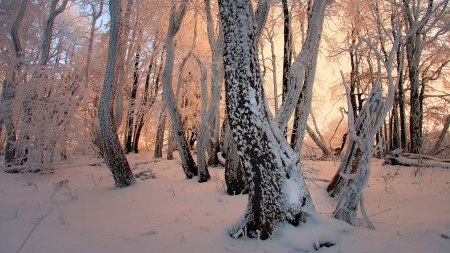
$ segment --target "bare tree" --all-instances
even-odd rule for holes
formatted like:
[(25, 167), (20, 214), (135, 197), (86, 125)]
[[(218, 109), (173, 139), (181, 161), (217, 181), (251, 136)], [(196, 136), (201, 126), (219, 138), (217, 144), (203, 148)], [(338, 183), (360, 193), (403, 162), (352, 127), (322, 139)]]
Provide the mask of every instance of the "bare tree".
[(116, 94), (116, 90), (120, 66), (119, 65), (119, 58), (121, 54), (123, 34), (123, 21), (121, 4), (121, 0), (109, 0), (110, 21), (110, 37), (108, 49), (108, 54), (107, 65), (104, 78), (103, 87), (98, 110), (98, 114), (100, 125), (100, 132), (102, 141), (104, 148), (104, 160), (113, 175), (115, 183), (115, 187), (119, 188), (126, 187), (135, 183), (134, 177), (128, 162), (121, 147), (116, 131), (116, 127), (113, 116), (113, 106)]
[(172, 81), (173, 59), (174, 55), (173, 48), (173, 38), (177, 33), (185, 15), (186, 11), (187, 0), (183, 0), (179, 5), (173, 4), (171, 8), (166, 43), (166, 57), (165, 64), (162, 76), (163, 88), (163, 94), (172, 122), (173, 133), (178, 145), (178, 149), (181, 159), (184, 172), (189, 179), (198, 174), (198, 169), (189, 151), (188, 145), (184, 135), (184, 131), (180, 114), (175, 101), (172, 88)]

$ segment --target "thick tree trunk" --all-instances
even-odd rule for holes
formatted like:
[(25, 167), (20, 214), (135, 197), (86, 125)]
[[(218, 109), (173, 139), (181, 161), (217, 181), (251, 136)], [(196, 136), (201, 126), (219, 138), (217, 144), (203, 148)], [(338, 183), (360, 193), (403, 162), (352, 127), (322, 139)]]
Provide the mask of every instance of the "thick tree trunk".
[(113, 116), (113, 106), (115, 98), (119, 69), (119, 65), (118, 61), (122, 48), (122, 40), (123, 36), (122, 32), (123, 26), (123, 22), (121, 6), (121, 0), (109, 0), (109, 6), (111, 19), (110, 28), (110, 37), (108, 51), (108, 56), (104, 80), (98, 111), (100, 126), (100, 133), (104, 149), (104, 156), (105, 162), (112, 174), (115, 182), (115, 187), (119, 188), (126, 187), (135, 183), (134, 177), (130, 167), (121, 147), (116, 131), (116, 127)]
[(248, 236), (266, 239), (272, 234), (274, 228), (288, 222), (295, 225), (306, 220), (307, 212), (313, 208), (308, 190), (301, 174), (298, 169), (297, 157), (281, 134), (276, 124), (266, 111), (266, 101), (263, 92), (255, 38), (257, 38), (253, 21), (252, 1), (236, 0), (221, 0), (219, 4), (222, 26), (224, 30), (224, 57), (226, 96), (227, 110), (232, 134), (237, 146), (238, 152), (248, 176), (249, 188), (248, 204), (244, 216), (231, 228), (230, 235), (237, 237), (243, 235), (245, 230)]
[(173, 39), (179, 28), (185, 14), (187, 1), (183, 0), (178, 8), (174, 5), (171, 7), (170, 18), (167, 37), (166, 40), (166, 58), (162, 81), (163, 81), (163, 93), (169, 112), (172, 122), (173, 134), (177, 143), (178, 149), (181, 159), (182, 165), (184, 172), (189, 179), (198, 174), (198, 169), (189, 151), (188, 144), (184, 135), (184, 129), (182, 123), (181, 116), (176, 104), (172, 89), (172, 85), (173, 55), (174, 55), (173, 48)]
[[(342, 175), (349, 175), (356, 174), (360, 168), (360, 163), (363, 167), (367, 165), (367, 161), (361, 162), (361, 160), (363, 153), (361, 149), (352, 137), (350, 140), (348, 148), (335, 175), (327, 187), (328, 192), (331, 197), (335, 197), (341, 194), (343, 188), (348, 185), (349, 178)], [(372, 94), (377, 96), (370, 97), (367, 103), (364, 104), (360, 114), (355, 123), (355, 127), (356, 135), (362, 138), (367, 138), (366, 135), (370, 133), (375, 121), (379, 119), (372, 115), (378, 115), (383, 108), (380, 104), (376, 104), (379, 99), (378, 95), (381, 96), (381, 94)]]

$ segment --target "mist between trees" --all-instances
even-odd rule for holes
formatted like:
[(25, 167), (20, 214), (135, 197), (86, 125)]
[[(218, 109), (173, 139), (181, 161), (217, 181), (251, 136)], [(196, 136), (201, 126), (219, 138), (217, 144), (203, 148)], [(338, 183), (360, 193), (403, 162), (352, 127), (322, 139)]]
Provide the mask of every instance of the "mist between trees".
[[(207, 167), (224, 166), (228, 194), (249, 194), (248, 205), (244, 215), (228, 233), (235, 237), (244, 235), (266, 239), (282, 224), (300, 225), (316, 212), (301, 170), (301, 159), (335, 159), (342, 162), (327, 191), (340, 202), (333, 216), (356, 226), (358, 208), (363, 206), (362, 194), (370, 174), (371, 157), (385, 158), (388, 163), (420, 166), (424, 157), (444, 164), (448, 158), (450, 143), (447, 133), (450, 123), (449, 103), (450, 87), (448, 65), (450, 59), (449, 42), (450, 15), (447, 0), (439, 1), (351, 1), (313, 0), (304, 1), (196, 0), (163, 1), (143, 0), (44, 0), (5, 0), (0, 2), (1, 36), (0, 76), (2, 83), (0, 147), (4, 157), (5, 172), (35, 172), (50, 173), (59, 166), (81, 156), (103, 158), (114, 178), (116, 188), (126, 187), (136, 182), (125, 154), (144, 150), (154, 152), (152, 157), (172, 159), (174, 150), (179, 153), (186, 178), (206, 182), (211, 178)], [(346, 71), (341, 74), (323, 73), (320, 57)]]

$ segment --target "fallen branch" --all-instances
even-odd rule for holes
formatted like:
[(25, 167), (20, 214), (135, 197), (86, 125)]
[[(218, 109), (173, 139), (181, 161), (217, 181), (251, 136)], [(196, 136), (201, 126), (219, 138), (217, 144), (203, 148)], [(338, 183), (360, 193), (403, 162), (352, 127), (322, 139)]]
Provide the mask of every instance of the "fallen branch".
[(388, 209), (387, 209), (383, 211), (373, 214), (367, 217), (371, 217), (377, 215), (378, 215), (391, 210), (391, 208), (390, 208)]
[(307, 180), (314, 181), (329, 182), (330, 182), (330, 180), (318, 178), (312, 177), (303, 177)]
[(412, 166), (431, 167), (438, 167), (450, 169), (450, 163), (446, 160), (436, 158), (432, 159), (431, 158), (433, 157), (427, 156), (422, 156), (422, 159), (419, 159), (418, 155), (414, 155), (409, 158), (408, 157), (400, 156), (386, 156), (383, 165), (389, 164), (390, 165)]

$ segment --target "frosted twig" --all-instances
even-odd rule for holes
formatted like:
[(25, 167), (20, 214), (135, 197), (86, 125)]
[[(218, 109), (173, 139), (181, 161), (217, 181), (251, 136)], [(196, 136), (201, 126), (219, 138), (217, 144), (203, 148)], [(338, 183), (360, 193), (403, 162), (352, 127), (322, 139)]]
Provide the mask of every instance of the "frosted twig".
[(378, 215), (391, 210), (391, 208), (390, 208), (388, 209), (387, 209), (383, 211), (373, 214), (367, 217), (371, 217), (377, 215)]
[(174, 196), (176, 196), (176, 195), (173, 189), (172, 184), (171, 185), (171, 189)]
[(44, 215), (39, 218), (37, 218), (38, 221), (37, 222), (27, 236), (19, 248), (16, 252), (17, 253), (19, 253), (21, 249), (22, 249), (26, 242), (34, 231), (41, 221), (51, 213), (53, 209), (51, 208), (49, 212), (48, 213)]

